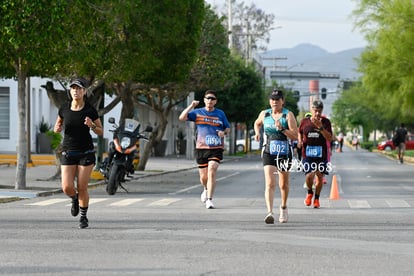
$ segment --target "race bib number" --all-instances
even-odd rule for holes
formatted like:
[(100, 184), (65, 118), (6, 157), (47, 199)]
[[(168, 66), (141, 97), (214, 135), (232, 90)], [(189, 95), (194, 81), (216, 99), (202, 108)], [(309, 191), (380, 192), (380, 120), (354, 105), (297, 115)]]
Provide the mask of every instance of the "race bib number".
[(306, 149), (306, 156), (309, 157), (322, 157), (322, 146), (307, 146)]
[(269, 151), (271, 155), (287, 155), (288, 153), (288, 141), (286, 140), (271, 140), (269, 146)]
[(221, 144), (221, 138), (219, 136), (215, 135), (207, 135), (205, 141), (206, 145), (211, 146), (220, 146)]

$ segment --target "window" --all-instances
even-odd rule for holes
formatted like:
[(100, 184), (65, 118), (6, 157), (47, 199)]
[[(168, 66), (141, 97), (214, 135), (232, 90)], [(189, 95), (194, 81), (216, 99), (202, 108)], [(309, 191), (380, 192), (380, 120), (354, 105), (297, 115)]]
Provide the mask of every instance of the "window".
[(0, 139), (10, 139), (10, 130), (9, 126), (10, 116), (10, 94), (9, 87), (0, 87)]

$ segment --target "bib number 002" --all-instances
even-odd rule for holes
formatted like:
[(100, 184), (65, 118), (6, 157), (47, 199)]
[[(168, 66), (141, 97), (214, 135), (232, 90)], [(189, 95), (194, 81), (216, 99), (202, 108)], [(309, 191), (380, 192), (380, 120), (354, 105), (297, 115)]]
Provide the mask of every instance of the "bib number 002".
[(269, 149), (271, 155), (287, 155), (288, 153), (288, 141), (276, 140), (271, 140), (269, 146), (270, 146)]

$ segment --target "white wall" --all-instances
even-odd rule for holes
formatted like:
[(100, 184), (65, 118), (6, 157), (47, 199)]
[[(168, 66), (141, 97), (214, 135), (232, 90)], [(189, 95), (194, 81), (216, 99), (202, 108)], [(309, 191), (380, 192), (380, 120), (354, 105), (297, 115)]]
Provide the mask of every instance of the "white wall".
[(9, 87), (10, 93), (10, 103), (9, 107), (10, 113), (9, 119), (10, 119), (9, 125), (10, 131), (10, 139), (0, 139), (0, 152), (16, 152), (17, 134), (18, 119), (17, 104), (17, 82), (7, 79), (0, 79), (0, 87)]
[[(30, 125), (29, 129), (31, 134), (30, 141), (31, 152), (36, 152), (36, 134), (38, 131), (38, 126), (43, 116), (45, 121), (53, 125), (56, 118), (57, 110), (49, 100), (47, 96), (46, 90), (40, 86), (43, 85), (50, 79), (38, 78), (30, 78), (30, 87), (26, 87), (30, 92), (30, 113), (26, 114), (30, 120)], [(5, 87), (9, 87), (10, 91), (10, 125), (9, 123), (10, 131), (10, 139), (6, 139), (0, 140), (0, 153), (15, 153), (17, 149), (18, 135), (18, 92), (17, 81), (9, 79), (2, 79), (0, 82), (0, 86)], [(55, 83), (55, 87), (59, 85)]]
[[(31, 152), (36, 152), (36, 144), (37, 134), (39, 131), (39, 125), (43, 116), (44, 121), (50, 125), (52, 129), (56, 120), (58, 110), (49, 99), (46, 90), (40, 86), (46, 84), (51, 79), (37, 78), (31, 78), (30, 83), (30, 92), (31, 110), (30, 114), (31, 128), (30, 126), (31, 134)], [(54, 82), (54, 87), (57, 89), (63, 89), (58, 82)]]

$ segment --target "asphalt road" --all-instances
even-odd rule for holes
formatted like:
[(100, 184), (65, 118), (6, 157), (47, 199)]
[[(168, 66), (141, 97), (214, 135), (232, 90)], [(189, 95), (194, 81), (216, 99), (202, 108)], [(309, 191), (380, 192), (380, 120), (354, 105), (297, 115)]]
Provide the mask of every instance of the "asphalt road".
[[(215, 201), (216, 209), (207, 210), (200, 201), (201, 188), (198, 182), (197, 169), (145, 178), (126, 185), (128, 192), (120, 191), (114, 196), (107, 196), (103, 186), (90, 190), (91, 200), (89, 211), (90, 228), (78, 229), (78, 219), (70, 216), (70, 200), (63, 195), (29, 199), (0, 205), (0, 246), (0, 274), (11, 275), (233, 275), (411, 275), (414, 270), (414, 200), (413, 166), (399, 164), (378, 154), (347, 149), (344, 153), (332, 156), (333, 170), (322, 192), (320, 210), (303, 206), (306, 191), (303, 187), (304, 175), (299, 172), (292, 172), (289, 202), (289, 222), (285, 224), (266, 225), (263, 221), (266, 211), (263, 195), (264, 181), (261, 162), (258, 156), (251, 156), (236, 162), (224, 162), (219, 169)], [(332, 175), (336, 175), (340, 199), (329, 200), (332, 181)], [(275, 212), (281, 200), (276, 192)]]

